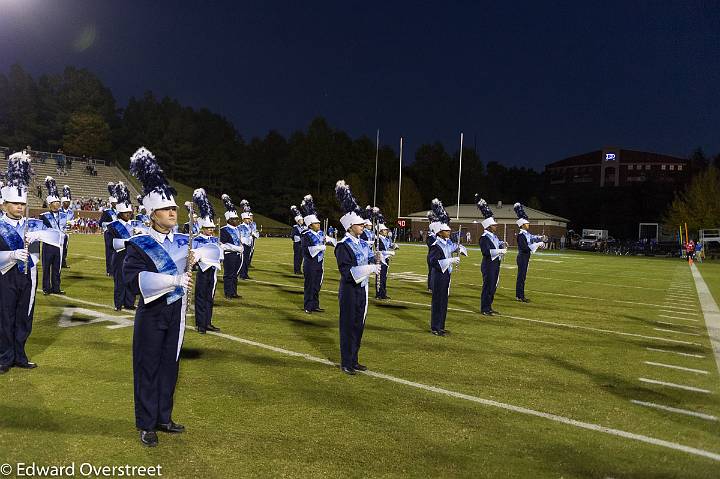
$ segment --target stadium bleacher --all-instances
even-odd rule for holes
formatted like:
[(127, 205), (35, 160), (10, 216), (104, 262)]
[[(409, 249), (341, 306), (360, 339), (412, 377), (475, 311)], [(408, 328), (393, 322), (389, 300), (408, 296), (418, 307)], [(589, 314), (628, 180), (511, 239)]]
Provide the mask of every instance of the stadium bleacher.
[[(44, 180), (46, 176), (54, 176), (61, 191), (63, 185), (67, 185), (71, 188), (73, 200), (97, 198), (106, 200), (108, 196), (107, 183), (112, 182), (123, 181), (127, 184), (131, 194), (131, 198), (135, 198), (138, 193), (135, 187), (128, 181), (124, 174), (118, 167), (108, 164), (102, 160), (88, 159), (64, 155), (65, 158), (71, 158), (72, 162), (71, 168), (65, 168), (67, 175), (58, 175), (58, 155), (53, 153), (34, 151), (31, 152), (33, 168), (36, 174), (34, 183), (43, 187), (41, 198), (36, 193), (35, 187), (31, 187), (28, 196), (30, 208), (41, 208), (47, 192), (44, 186)], [(13, 152), (8, 148), (0, 147), (0, 170), (7, 171), (7, 158)], [(96, 175), (90, 175), (87, 168), (89, 160), (95, 168)]]

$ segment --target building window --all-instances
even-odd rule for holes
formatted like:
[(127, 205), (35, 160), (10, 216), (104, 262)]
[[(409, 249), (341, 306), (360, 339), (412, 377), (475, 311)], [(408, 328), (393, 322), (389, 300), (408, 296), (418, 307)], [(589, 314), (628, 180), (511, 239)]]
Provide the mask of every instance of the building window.
[(670, 165), (669, 167), (670, 171), (674, 171), (675, 165)]
[(666, 164), (662, 164), (661, 166), (661, 170), (666, 170), (667, 165)]
[(647, 164), (649, 165), (645, 165), (645, 170), (649, 170), (651, 169), (651, 165)]
[(678, 165), (677, 168), (678, 171), (682, 171), (683, 169), (683, 165)]
[(628, 166), (628, 170), (632, 170), (634, 169), (634, 165), (633, 164), (629, 164)]

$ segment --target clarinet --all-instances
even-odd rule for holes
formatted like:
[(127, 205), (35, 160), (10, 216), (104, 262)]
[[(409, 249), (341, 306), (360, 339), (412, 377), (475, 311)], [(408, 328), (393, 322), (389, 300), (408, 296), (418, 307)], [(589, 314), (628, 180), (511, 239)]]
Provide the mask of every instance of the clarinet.
[[(29, 245), (27, 239), (28, 230), (29, 226), (29, 213), (30, 209), (28, 200), (25, 207), (25, 221), (23, 237), (24, 249), (28, 251)], [(24, 264), (25, 274), (29, 274), (29, 257), (30, 259), (29, 252)]]

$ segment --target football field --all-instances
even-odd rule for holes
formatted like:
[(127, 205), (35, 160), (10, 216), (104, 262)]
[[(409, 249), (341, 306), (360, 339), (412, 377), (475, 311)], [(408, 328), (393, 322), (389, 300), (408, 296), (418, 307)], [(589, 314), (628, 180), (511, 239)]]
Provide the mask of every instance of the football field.
[(40, 367), (32, 371), (15, 369), (0, 377), (0, 464), (34, 463), (47, 466), (71, 464), (161, 466), (163, 477), (327, 477), (720, 478), (720, 378), (704, 315), (720, 297), (720, 264), (700, 264), (695, 273), (681, 260), (549, 251), (532, 256), (527, 285), (528, 304), (515, 302), (515, 252), (505, 257), (494, 307), (502, 315), (489, 317), (479, 315), (481, 252), (473, 248), (452, 276), (446, 338), (429, 335), (430, 298), (426, 288), (426, 246), (402, 245), (390, 267), (387, 301), (370, 300), (360, 360), (370, 371), (351, 377), (339, 372), (337, 268), (329, 246), (320, 303), (326, 312), (308, 315), (302, 311), (302, 278), (292, 274), (292, 246), (289, 239), (259, 239), (248, 281), (240, 281), (239, 300), (224, 300), (219, 281), (213, 322), (223, 332), (198, 335), (189, 315), (172, 418), (188, 428), (182, 435), (161, 435), (158, 449), (142, 448), (134, 427), (132, 368), (132, 313), (112, 310), (112, 280), (106, 276), (101, 236), (71, 236), (68, 270), (64, 270), (62, 286), (68, 296), (38, 296), (27, 356)]

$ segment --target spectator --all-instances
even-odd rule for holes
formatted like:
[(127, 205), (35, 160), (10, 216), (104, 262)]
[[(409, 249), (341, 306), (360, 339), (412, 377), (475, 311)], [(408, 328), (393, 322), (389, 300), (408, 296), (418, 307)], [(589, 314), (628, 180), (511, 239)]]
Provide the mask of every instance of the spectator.
[(565, 249), (566, 243), (566, 236), (564, 235), (563, 234), (560, 238), (560, 247), (561, 249)]
[(466, 242), (467, 244), (471, 244), (471, 234), (469, 230), (466, 234)]
[(695, 253), (694, 257), (696, 261), (702, 263), (704, 258), (704, 253), (703, 246), (701, 242), (697, 242), (695, 245)]

